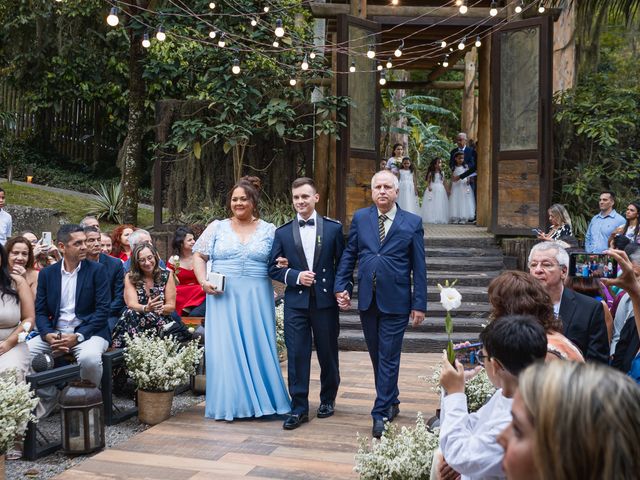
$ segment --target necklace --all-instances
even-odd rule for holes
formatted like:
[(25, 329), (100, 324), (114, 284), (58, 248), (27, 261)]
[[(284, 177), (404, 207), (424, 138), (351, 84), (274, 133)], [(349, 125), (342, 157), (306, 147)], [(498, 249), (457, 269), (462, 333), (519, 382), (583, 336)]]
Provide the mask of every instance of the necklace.
[(244, 226), (252, 224), (256, 219), (256, 218), (252, 216), (250, 220), (246, 221), (243, 221), (234, 216), (233, 218), (232, 216), (232, 220), (235, 220), (236, 223), (241, 226), (246, 225)]

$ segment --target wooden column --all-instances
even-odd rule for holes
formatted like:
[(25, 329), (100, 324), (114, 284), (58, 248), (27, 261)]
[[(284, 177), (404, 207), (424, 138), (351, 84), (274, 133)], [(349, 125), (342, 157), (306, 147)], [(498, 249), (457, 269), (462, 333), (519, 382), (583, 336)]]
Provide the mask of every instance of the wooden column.
[(478, 148), (477, 193), (477, 226), (488, 226), (491, 222), (492, 202), (495, 200), (491, 198), (492, 154), (491, 95), (490, 61), (491, 57), (491, 37), (486, 37), (478, 52), (479, 85), (478, 100)]
[(477, 140), (477, 114), (475, 98), (476, 69), (477, 57), (477, 50), (475, 46), (470, 51), (466, 53), (464, 60), (465, 64), (464, 77), (464, 87), (462, 101), (462, 127), (461, 131), (467, 133), (469, 139)]
[(350, 15), (362, 18), (367, 18), (367, 0), (350, 0)]
[[(326, 201), (327, 203), (327, 215), (333, 218), (337, 217), (336, 213), (337, 211), (336, 201), (338, 193), (336, 180), (337, 162), (337, 140), (335, 135), (331, 135), (329, 139), (328, 162), (328, 184)], [(331, 59), (332, 69), (334, 72), (338, 70), (337, 51), (333, 50)], [(337, 75), (332, 76), (331, 93), (332, 96), (337, 96)], [(337, 44), (337, 34), (333, 33), (329, 35), (331, 45)], [(335, 120), (335, 116), (331, 117)]]

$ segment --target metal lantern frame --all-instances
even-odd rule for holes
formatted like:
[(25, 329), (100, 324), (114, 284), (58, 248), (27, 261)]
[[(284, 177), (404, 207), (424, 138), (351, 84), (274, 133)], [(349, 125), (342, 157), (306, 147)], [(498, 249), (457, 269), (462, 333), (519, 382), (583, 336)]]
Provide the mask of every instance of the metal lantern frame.
[(104, 408), (101, 391), (92, 383), (87, 381), (71, 382), (63, 391), (60, 398), (62, 443), (62, 448), (65, 453), (72, 454), (86, 454), (105, 448), (105, 421)]

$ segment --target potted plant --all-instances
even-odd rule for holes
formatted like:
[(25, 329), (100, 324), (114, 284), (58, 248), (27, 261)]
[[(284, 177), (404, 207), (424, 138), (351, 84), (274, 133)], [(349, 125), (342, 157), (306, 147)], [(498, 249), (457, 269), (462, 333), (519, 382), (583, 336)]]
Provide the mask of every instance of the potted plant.
[(185, 344), (181, 344), (172, 337), (162, 338), (152, 334), (145, 333), (134, 337), (126, 335), (126, 346), (124, 354), (128, 374), (137, 385), (138, 393), (138, 417), (141, 422), (151, 425), (155, 425), (169, 418), (175, 389), (178, 386), (189, 382), (189, 376), (193, 375), (202, 355), (203, 349), (198, 346), (198, 340), (195, 339)]
[(34, 392), (30, 390), (29, 385), (19, 380), (16, 370), (8, 370), (0, 374), (0, 480), (5, 478), (4, 460), (6, 452), (12, 447), (16, 437), (22, 435), (29, 421), (36, 421), (36, 417), (32, 413), (38, 402), (38, 398), (34, 398)]

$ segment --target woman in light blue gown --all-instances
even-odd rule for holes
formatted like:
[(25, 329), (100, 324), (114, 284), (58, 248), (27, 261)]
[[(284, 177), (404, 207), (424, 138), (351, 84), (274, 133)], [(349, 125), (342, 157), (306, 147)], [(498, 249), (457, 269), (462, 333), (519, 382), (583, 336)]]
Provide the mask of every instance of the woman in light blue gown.
[[(258, 193), (253, 184), (241, 179), (230, 192), (228, 205), (232, 213), (231, 218), (212, 222), (194, 245), (194, 271), (199, 282), (207, 294), (205, 332), (206, 376), (206, 401), (205, 416), (219, 420), (289, 413), (290, 401), (281, 372), (276, 346), (275, 315), (273, 288), (267, 273), (268, 261), (276, 227), (257, 218)], [(209, 271), (226, 275), (224, 291), (220, 292), (207, 280), (207, 260), (212, 261)]]

